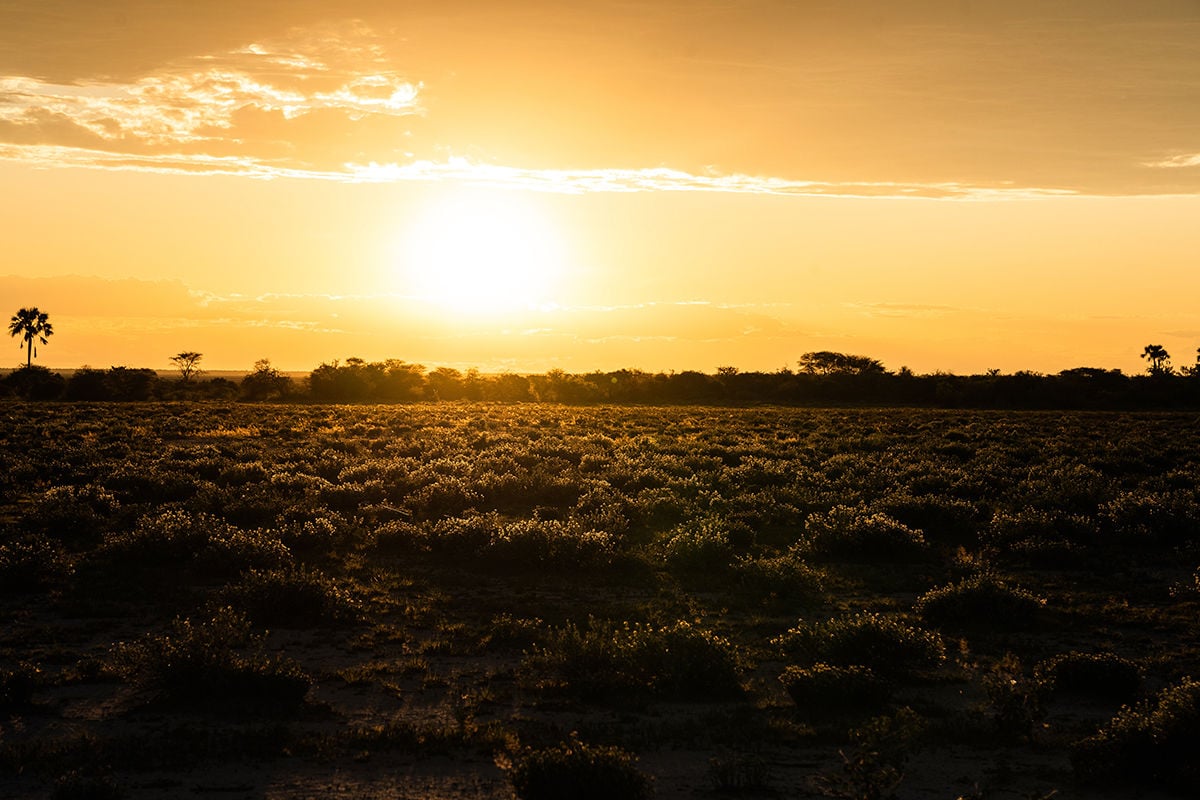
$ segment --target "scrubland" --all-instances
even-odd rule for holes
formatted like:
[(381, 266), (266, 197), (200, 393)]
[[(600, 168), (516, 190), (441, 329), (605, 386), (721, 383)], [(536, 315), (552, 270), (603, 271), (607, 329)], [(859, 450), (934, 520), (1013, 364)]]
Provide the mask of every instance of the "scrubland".
[(1200, 682), (1200, 418), (1193, 414), (1156, 414), (624, 407), (448, 403), (399, 406), (4, 403), (0, 417), (0, 796), (37, 798), (268, 797), (422, 798), (685, 797), (998, 798), (1195, 796), (1200, 790)]

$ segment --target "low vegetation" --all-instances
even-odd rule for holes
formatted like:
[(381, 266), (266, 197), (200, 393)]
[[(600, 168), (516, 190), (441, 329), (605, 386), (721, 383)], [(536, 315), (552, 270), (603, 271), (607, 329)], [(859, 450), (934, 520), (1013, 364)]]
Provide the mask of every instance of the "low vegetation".
[[(333, 391), (357, 392), (347, 375), (378, 376), (395, 398), (437, 384), (443, 403), (341, 406), (306, 403), (2, 403), (0, 415), (0, 795), (18, 797), (152, 796), (237, 789), (246, 795), (509, 797), (914, 796), (1088, 796), (1090, 780), (1191, 796), (1198, 790), (1189, 747), (1195, 742), (1200, 590), (1200, 422), (1194, 414), (619, 406), (473, 402), (456, 394), (472, 376), (344, 364), (325, 370)], [(583, 402), (582, 377), (553, 375), (546, 384), (507, 378), (505, 391)], [(263, 398), (298, 390), (260, 364)], [(835, 386), (843, 374), (798, 373), (796, 386)], [(669, 393), (675, 382), (625, 375), (611, 393), (645, 382)], [(718, 376), (730, 398), (745, 377), (726, 372)], [(860, 380), (902, 380), (861, 364)], [(103, 373), (135, 393), (138, 375)]]

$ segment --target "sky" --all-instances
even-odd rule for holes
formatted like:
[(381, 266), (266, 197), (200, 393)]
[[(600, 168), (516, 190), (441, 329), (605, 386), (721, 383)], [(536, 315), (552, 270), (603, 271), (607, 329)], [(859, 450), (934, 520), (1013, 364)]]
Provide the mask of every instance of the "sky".
[[(677, 0), (487, 1), (143, 0), (0, 0), (0, 311), (37, 305), (56, 328), (37, 362), (56, 368), (123, 365), (166, 369), (175, 352), (200, 351), (209, 370), (248, 369), (261, 357), (290, 372), (349, 357), (498, 371), (782, 369), (816, 349), (862, 354), (921, 372), (1042, 371), (1084, 366), (1144, 371), (1143, 346), (1162, 343), (1178, 366), (1195, 364), (1200, 322), (1200, 0), (1016, 0), (1000, 3), (965, 0)], [(9, 365), (24, 361), (13, 339)]]

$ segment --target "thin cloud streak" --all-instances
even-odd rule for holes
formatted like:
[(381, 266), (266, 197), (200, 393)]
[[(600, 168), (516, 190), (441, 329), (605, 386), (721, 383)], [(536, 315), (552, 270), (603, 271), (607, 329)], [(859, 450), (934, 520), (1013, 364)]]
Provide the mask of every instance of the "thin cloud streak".
[(72, 168), (166, 174), (235, 176), (266, 180), (281, 179), (316, 180), (355, 184), (450, 181), (469, 185), (560, 194), (669, 192), (695, 192), (784, 196), (985, 200), (1020, 199), (1077, 195), (1074, 191), (1057, 189), (977, 186), (956, 183), (822, 182), (740, 174), (696, 174), (669, 168), (563, 170), (559, 169), (536, 169), (484, 164), (457, 157), (438, 162), (422, 160), (404, 164), (348, 164), (341, 170), (310, 169), (246, 156), (195, 154), (133, 154), (58, 145), (0, 144), (0, 159), (38, 168)]
[(1144, 166), (1155, 168), (1169, 169), (1195, 167), (1200, 166), (1200, 153), (1194, 153), (1190, 154), (1183, 154), (1156, 161), (1146, 162)]

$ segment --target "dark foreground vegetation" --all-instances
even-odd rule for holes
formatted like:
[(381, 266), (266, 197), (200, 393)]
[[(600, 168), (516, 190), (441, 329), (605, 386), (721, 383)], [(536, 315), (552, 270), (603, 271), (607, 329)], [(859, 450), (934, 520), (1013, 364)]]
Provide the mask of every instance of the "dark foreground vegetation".
[(1196, 797), (1200, 789), (1195, 747), (1200, 731), (1200, 419), (1191, 414), (680, 408), (454, 403), (390, 406), (195, 404), (9, 404), (0, 407), (0, 796), (42, 798), (266, 797), (579, 798), (707, 797), (970, 798)]
[(904, 368), (892, 373), (870, 358), (833, 353), (808, 353), (792, 368), (771, 372), (744, 372), (726, 366), (711, 374), (694, 371), (653, 373), (632, 369), (571, 375), (559, 369), (536, 375), (484, 374), (476, 370), (434, 369), (394, 359), (374, 363), (355, 358), (321, 365), (300, 380), (280, 373), (265, 360), (240, 380), (198, 378), (186, 367), (179, 378), (162, 378), (154, 370), (116, 367), (105, 370), (82, 368), (65, 376), (39, 366), (21, 367), (0, 379), (0, 398), (33, 401), (116, 402), (163, 400), (317, 403), (401, 403), (446, 401), (546, 402), (579, 405), (610, 404), (758, 405), (1026, 409), (1141, 410), (1200, 409), (1200, 366), (1177, 372), (1153, 366), (1146, 375), (1129, 376), (1116, 369), (1076, 368), (1049, 375), (1027, 372), (1003, 374), (996, 370), (980, 375), (916, 374)]

